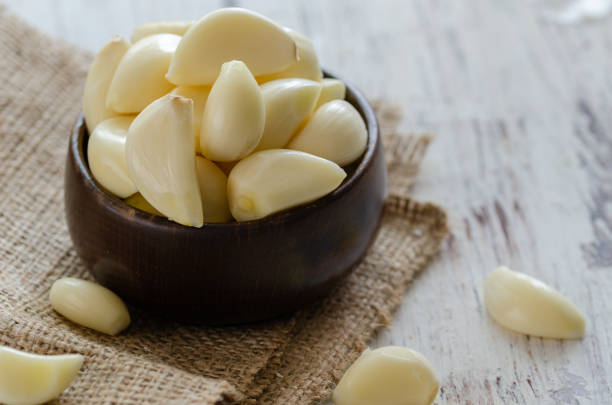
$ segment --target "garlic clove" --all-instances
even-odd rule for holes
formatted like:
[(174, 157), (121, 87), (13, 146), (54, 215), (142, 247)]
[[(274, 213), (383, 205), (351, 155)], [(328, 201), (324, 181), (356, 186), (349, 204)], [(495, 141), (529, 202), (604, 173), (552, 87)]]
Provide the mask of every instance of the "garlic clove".
[(485, 305), (489, 313), (498, 323), (507, 328), (524, 334), (548, 338), (571, 339), (578, 339), (584, 337), (585, 327), (585, 320), (577, 307), (568, 299), (551, 287), (540, 281), (527, 275), (513, 271), (501, 265), (489, 275), (484, 284), (484, 291)]
[(421, 405), (433, 403), (439, 389), (439, 382), (428, 360), (418, 352), (404, 347), (389, 346), (366, 351), (351, 365), (342, 378), (334, 391), (332, 399), (335, 405), (398, 405)]
[(136, 192), (136, 187), (129, 177), (125, 155), (125, 146), (128, 130), (135, 116), (119, 116), (102, 121), (95, 129), (89, 139), (88, 143), (87, 156), (90, 169), (95, 179), (107, 190), (120, 198), (128, 197)]
[(345, 171), (333, 162), (302, 152), (283, 149), (273, 149), (257, 152), (238, 162), (231, 172), (228, 179), (228, 195), (231, 213), (237, 221), (245, 221), (258, 219), (279, 211), (313, 201), (335, 190), (341, 183), (346, 176)]
[(195, 154), (192, 125), (193, 107), (192, 100), (172, 95), (166, 95), (150, 104), (135, 119), (129, 129), (126, 145), (126, 159), (129, 173), (138, 190), (146, 200), (166, 217), (183, 225), (201, 227), (203, 223), (202, 205), (195, 167)]
[(167, 76), (168, 80), (178, 85), (208, 85), (214, 82), (223, 63), (233, 60), (242, 60), (255, 75), (279, 72), (297, 61), (296, 45), (292, 37), (277, 23), (257, 13), (241, 8), (225, 8), (211, 12), (198, 21), (186, 32), (173, 57)]
[(312, 42), (309, 38), (297, 32), (287, 28), (283, 29), (292, 37), (296, 44), (297, 50), (297, 61), (281, 72), (264, 75), (256, 77), (257, 81), (261, 83), (284, 78), (302, 78), (317, 81), (321, 81), (323, 76), (322, 72), (320, 68), (318, 58)]
[(161, 21), (159, 22), (150, 22), (139, 25), (133, 31), (131, 37), (131, 42), (134, 43), (144, 38), (152, 35), (164, 33), (182, 36), (193, 25), (193, 21)]
[(287, 148), (303, 151), (332, 161), (343, 167), (355, 160), (365, 152), (367, 141), (367, 132), (365, 124), (358, 111), (349, 103), (343, 100), (333, 100), (323, 105), (316, 110), (302, 131), (295, 136), (287, 146)]
[(124, 200), (128, 205), (132, 207), (153, 215), (164, 216), (157, 210), (139, 193), (135, 193)]
[(197, 154), (201, 153), (200, 146), (200, 135), (203, 113), (210, 91), (210, 86), (177, 86), (170, 94), (192, 99), (194, 103), (193, 122), (193, 127), (195, 150)]
[(321, 83), (322, 88), (317, 105), (315, 108), (317, 108), (326, 103), (330, 101), (338, 99), (340, 100), (344, 100), (346, 95), (346, 88), (345, 84), (341, 81), (336, 79), (324, 78)]
[(106, 107), (106, 100), (111, 81), (122, 58), (130, 47), (130, 43), (120, 36), (115, 34), (108, 43), (104, 45), (95, 58), (88, 73), (84, 88), (83, 105), (87, 127), (90, 135), (100, 122), (117, 114)]
[(210, 223), (221, 223), (228, 222), (232, 220), (227, 197), (227, 177), (223, 171), (212, 162), (200, 156), (196, 156), (196, 170), (203, 207), (204, 221)]
[(84, 357), (78, 354), (52, 355), (37, 355), (13, 349), (6, 346), (0, 346), (0, 403), (11, 405), (30, 405), (46, 403), (61, 394), (73, 381), (77, 375), (83, 363)]
[(78, 324), (109, 335), (115, 335), (129, 326), (131, 319), (128, 311), (122, 300), (110, 290), (98, 284), (89, 281), (76, 278), (67, 277), (55, 281), (51, 288), (49, 297), (53, 309), (68, 319)]
[(106, 101), (106, 107), (120, 113), (138, 113), (153, 101), (171, 91), (174, 86), (164, 78), (171, 58), (181, 38), (180, 36), (172, 34), (157, 34), (141, 39), (128, 50), (119, 64), (110, 85)]
[(320, 83), (309, 80), (296, 78), (297, 79), (283, 79), (267, 82), (261, 86), (261, 91), (265, 105), (265, 126), (262, 137), (255, 150), (275, 149), (284, 147), (289, 141), (291, 137), (313, 111), (321, 89)]
[(265, 124), (265, 105), (259, 86), (245, 64), (240, 61), (232, 61), (223, 64), (219, 76), (212, 87), (205, 106), (201, 125), (200, 144), (202, 154), (209, 159), (215, 161), (230, 161), (239, 160), (253, 151), (261, 139)]

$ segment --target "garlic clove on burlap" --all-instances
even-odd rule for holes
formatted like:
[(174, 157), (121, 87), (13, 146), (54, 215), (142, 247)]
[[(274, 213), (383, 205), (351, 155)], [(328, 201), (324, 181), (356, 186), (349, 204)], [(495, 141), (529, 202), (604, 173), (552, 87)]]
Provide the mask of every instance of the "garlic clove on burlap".
[(333, 162), (302, 152), (283, 149), (272, 149), (257, 152), (238, 162), (231, 172), (228, 179), (228, 194), (230, 209), (234, 218), (238, 221), (245, 221), (258, 219), (282, 210), (313, 201), (329, 193), (338, 187), (346, 176), (345, 171)]
[(317, 82), (305, 79), (293, 78), (295, 79), (281, 79), (268, 82), (260, 86), (265, 105), (265, 126), (262, 137), (255, 150), (283, 148), (289, 141), (291, 137), (312, 112), (321, 90), (321, 85)]
[(150, 22), (139, 25), (133, 31), (131, 37), (131, 42), (135, 43), (141, 39), (152, 35), (164, 33), (182, 36), (193, 25), (193, 21), (160, 21), (158, 22)]
[(422, 354), (405, 347), (389, 346), (365, 351), (348, 369), (341, 379), (333, 394), (333, 401), (335, 405), (424, 405), (433, 403), (439, 389), (439, 382), (429, 362)]
[(123, 114), (138, 113), (153, 101), (171, 91), (174, 86), (169, 82), (165, 78), (171, 58), (181, 38), (180, 36), (172, 34), (156, 34), (151, 36), (144, 38), (133, 45), (126, 53), (119, 64), (110, 85), (106, 101), (106, 107)]
[(130, 176), (139, 191), (148, 202), (170, 220), (189, 226), (201, 227), (203, 223), (202, 205), (196, 173), (192, 123), (193, 101), (179, 96), (167, 95), (148, 105), (134, 120), (129, 130), (126, 145), (126, 160)]
[(223, 171), (212, 162), (205, 158), (200, 156), (196, 156), (196, 169), (203, 209), (204, 222), (213, 223), (219, 223), (228, 222), (232, 219), (227, 198), (227, 177)]
[(84, 357), (78, 354), (46, 355), (31, 354), (4, 346), (0, 346), (0, 403), (11, 405), (30, 405), (46, 403), (56, 397), (62, 392), (73, 382), (83, 363)]
[(367, 132), (365, 124), (358, 111), (349, 103), (343, 100), (333, 100), (321, 106), (315, 111), (302, 131), (296, 135), (287, 146), (287, 148), (303, 151), (332, 161), (342, 166), (352, 163), (365, 151), (367, 143)]
[(179, 86), (172, 90), (170, 94), (192, 99), (194, 103), (193, 124), (194, 142), (196, 153), (201, 153), (200, 146), (200, 137), (201, 125), (204, 109), (211, 89), (210, 86)]
[(319, 63), (318, 58), (312, 42), (309, 38), (299, 33), (288, 28), (283, 29), (292, 37), (296, 44), (297, 50), (297, 61), (281, 72), (264, 75), (256, 77), (258, 83), (264, 83), (272, 80), (276, 80), (284, 78), (302, 78), (320, 82), (323, 76)]
[(208, 85), (214, 82), (223, 63), (233, 60), (242, 60), (255, 75), (279, 72), (297, 61), (297, 53), (295, 41), (281, 26), (266, 17), (252, 11), (240, 8), (225, 8), (211, 12), (195, 23), (184, 35), (172, 59), (167, 76), (168, 80), (178, 85)]
[(212, 87), (207, 100), (202, 119), (200, 137), (200, 146), (202, 154), (207, 158), (214, 161), (233, 161), (241, 159), (253, 151), (261, 139), (265, 124), (265, 107), (263, 97), (257, 83), (246, 65), (240, 61), (231, 61), (223, 64), (220, 74)]
[(89, 133), (91, 134), (99, 123), (106, 119), (118, 114), (106, 107), (106, 100), (111, 81), (122, 58), (130, 47), (130, 43), (120, 36), (115, 34), (108, 43), (104, 45), (94, 59), (88, 73), (84, 87), (83, 104), (85, 119)]
[(490, 315), (501, 325), (512, 330), (529, 335), (547, 338), (570, 339), (579, 339), (583, 337), (585, 332), (585, 320), (579, 309), (567, 298), (551, 287), (540, 281), (523, 273), (515, 272), (501, 265), (489, 275), (484, 284), (484, 291), (485, 305)]
[(326, 103), (330, 101), (338, 99), (340, 100), (344, 100), (346, 95), (346, 88), (345, 84), (341, 81), (336, 79), (326, 78), (322, 80), (321, 85), (322, 87), (320, 95), (315, 108), (317, 108)]
[(125, 198), (137, 192), (136, 187), (129, 176), (125, 156), (125, 147), (126, 139), (129, 127), (136, 116), (119, 116), (102, 121), (95, 129), (89, 138), (87, 150), (87, 156), (90, 169), (95, 179), (107, 190), (120, 198)]

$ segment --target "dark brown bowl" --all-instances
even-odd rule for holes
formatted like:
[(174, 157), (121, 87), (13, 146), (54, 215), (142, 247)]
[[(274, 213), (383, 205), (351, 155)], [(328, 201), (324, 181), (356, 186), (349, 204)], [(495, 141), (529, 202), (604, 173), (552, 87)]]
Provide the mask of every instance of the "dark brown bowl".
[(92, 176), (84, 153), (87, 149), (88, 135), (82, 115), (78, 120), (70, 139), (65, 174), (65, 209), (69, 231), (77, 253), (97, 280), (134, 305), (156, 312), (179, 318), (191, 318), (211, 324), (231, 324), (263, 320), (293, 311), (324, 296), (343, 278), (362, 257), (374, 238), (380, 221), (386, 189), (386, 168), (375, 114), (362, 94), (347, 83), (347, 100), (355, 106), (366, 122), (369, 137), (366, 151), (338, 189), (315, 202), (250, 222), (222, 224), (206, 224), (201, 228), (186, 227), (130, 207), (121, 200), (105, 192)]

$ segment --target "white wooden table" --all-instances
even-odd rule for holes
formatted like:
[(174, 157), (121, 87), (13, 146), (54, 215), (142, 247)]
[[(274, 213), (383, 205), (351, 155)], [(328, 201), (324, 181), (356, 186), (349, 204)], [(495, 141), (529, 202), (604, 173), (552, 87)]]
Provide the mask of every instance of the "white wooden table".
[[(401, 128), (412, 131), (427, 130), (438, 134), (428, 153), (414, 193), (417, 199), (435, 201), (448, 210), (452, 231), (437, 259), (410, 286), (392, 327), (382, 333), (372, 345), (402, 344), (423, 352), (433, 363), (443, 386), (436, 402), (440, 404), (554, 404), (612, 404), (612, 19), (573, 26), (557, 26), (541, 19), (542, 1), (441, 0), (351, 1), (302, 0), (298, 1), (150, 1), (8, 0), (8, 7), (46, 32), (95, 51), (114, 33), (128, 35), (136, 24), (153, 20), (196, 18), (215, 8), (233, 5), (248, 6), (312, 37), (325, 67), (358, 85), (371, 98), (383, 98), (401, 104), (406, 116)], [(500, 263), (536, 276), (558, 288), (574, 301), (587, 316), (587, 335), (582, 341), (564, 341), (530, 338), (504, 330), (490, 320), (482, 304), (482, 283), (487, 274)]]

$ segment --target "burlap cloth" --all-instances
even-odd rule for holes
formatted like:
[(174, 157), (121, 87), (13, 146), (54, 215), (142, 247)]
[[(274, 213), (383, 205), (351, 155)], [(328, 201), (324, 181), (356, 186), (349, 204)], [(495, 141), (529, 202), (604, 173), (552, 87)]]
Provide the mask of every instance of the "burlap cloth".
[(131, 308), (133, 322), (128, 330), (116, 337), (106, 336), (68, 322), (49, 307), (48, 292), (53, 281), (64, 276), (91, 278), (73, 250), (64, 219), (63, 196), (63, 170), (70, 130), (81, 109), (81, 92), (91, 55), (59, 41), (50, 39), (11, 15), (0, 4), (0, 344), (42, 354), (81, 353), (86, 359), (83, 368), (70, 388), (61, 395), (57, 402), (74, 404), (105, 403), (215, 404), (220, 403), (309, 404), (328, 396), (341, 374), (364, 348), (377, 329), (390, 323), (390, 316), (399, 303), (407, 284), (437, 250), (447, 231), (445, 214), (437, 206), (414, 202), (406, 196), (429, 140), (427, 136), (397, 136), (395, 132), (399, 112), (384, 105), (378, 105), (378, 114), (385, 140), (389, 164), (390, 192), (379, 234), (367, 257), (333, 294), (323, 301), (290, 317), (256, 325), (226, 328), (208, 328), (183, 325), (159, 319)]

